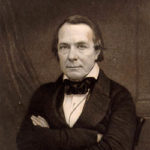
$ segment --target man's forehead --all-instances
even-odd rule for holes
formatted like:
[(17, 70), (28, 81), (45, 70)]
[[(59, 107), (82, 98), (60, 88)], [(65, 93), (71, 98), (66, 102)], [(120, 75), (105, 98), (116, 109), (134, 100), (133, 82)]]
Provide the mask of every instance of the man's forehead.
[(74, 38), (79, 38), (83, 39), (83, 40), (87, 38), (88, 39), (93, 39), (93, 30), (90, 28), (91, 27), (85, 24), (73, 24), (65, 23), (59, 30), (58, 35), (58, 39), (60, 40)]

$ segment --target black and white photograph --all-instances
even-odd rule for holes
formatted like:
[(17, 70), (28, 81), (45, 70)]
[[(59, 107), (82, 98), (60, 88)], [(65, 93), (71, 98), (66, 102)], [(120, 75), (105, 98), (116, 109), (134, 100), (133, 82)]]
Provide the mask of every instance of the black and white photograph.
[(0, 87), (0, 149), (3, 150), (150, 150), (150, 132), (149, 128), (150, 124), (150, 53), (150, 2), (145, 0), (25, 0), (0, 0)]

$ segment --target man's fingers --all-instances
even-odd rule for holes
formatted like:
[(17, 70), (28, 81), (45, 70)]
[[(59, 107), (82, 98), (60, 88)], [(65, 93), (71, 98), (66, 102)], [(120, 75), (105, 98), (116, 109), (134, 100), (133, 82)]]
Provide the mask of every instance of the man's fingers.
[(31, 118), (35, 125), (38, 125), (42, 127), (45, 127), (45, 125), (43, 121), (44, 120), (42, 120), (39, 118), (35, 116), (32, 116)]
[(46, 127), (49, 128), (49, 126), (47, 122), (44, 118), (40, 116), (37, 117), (33, 115), (31, 117), (32, 122), (36, 127), (38, 125), (42, 127)]
[(35, 125), (33, 126), (37, 126), (36, 122), (33, 120), (32, 119), (32, 123)]
[(37, 126), (38, 125), (42, 127), (43, 127), (43, 125), (39, 119), (37, 117), (33, 116), (32, 115), (31, 119), (33, 123), (33, 124)]
[(47, 122), (43, 117), (39, 116), (38, 117), (43, 124), (44, 126), (49, 128), (49, 126)]

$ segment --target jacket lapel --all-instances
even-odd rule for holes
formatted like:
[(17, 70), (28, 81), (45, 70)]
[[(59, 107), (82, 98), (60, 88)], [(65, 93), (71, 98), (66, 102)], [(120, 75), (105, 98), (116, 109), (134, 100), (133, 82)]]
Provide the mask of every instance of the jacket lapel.
[(109, 96), (110, 88), (110, 79), (108, 79), (105, 75), (101, 69), (100, 71), (98, 81), (96, 82), (92, 92), (91, 93), (90, 97), (87, 101), (85, 105), (82, 113), (80, 117), (74, 126), (75, 127), (80, 127), (91, 128), (96, 126), (104, 117), (105, 116), (109, 106), (110, 100)]
[(57, 80), (56, 85), (56, 86), (52, 88), (55, 88), (54, 92), (50, 94), (49, 95), (49, 100), (48, 100), (46, 105), (45, 106), (45, 113), (47, 114), (47, 118), (49, 118), (50, 122), (50, 124), (56, 128), (68, 127), (67, 123), (66, 123), (62, 104), (63, 106), (64, 92), (64, 86), (62, 80), (62, 76)]

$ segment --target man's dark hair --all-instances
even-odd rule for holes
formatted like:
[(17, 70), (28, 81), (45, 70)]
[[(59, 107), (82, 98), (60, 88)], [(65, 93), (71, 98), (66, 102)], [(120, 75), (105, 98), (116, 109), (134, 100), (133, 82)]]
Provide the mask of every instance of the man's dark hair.
[(102, 61), (104, 59), (103, 56), (104, 45), (102, 35), (100, 30), (97, 24), (92, 21), (86, 17), (78, 15), (75, 15), (71, 16), (65, 19), (58, 27), (54, 36), (54, 37), (52, 45), (52, 50), (57, 57), (58, 58), (57, 46), (58, 42), (58, 34), (59, 30), (65, 23), (74, 24), (85, 24), (89, 26), (92, 30), (94, 34), (94, 37), (93, 38), (95, 50), (101, 50), (100, 53), (99, 57), (98, 57), (97, 61)]

